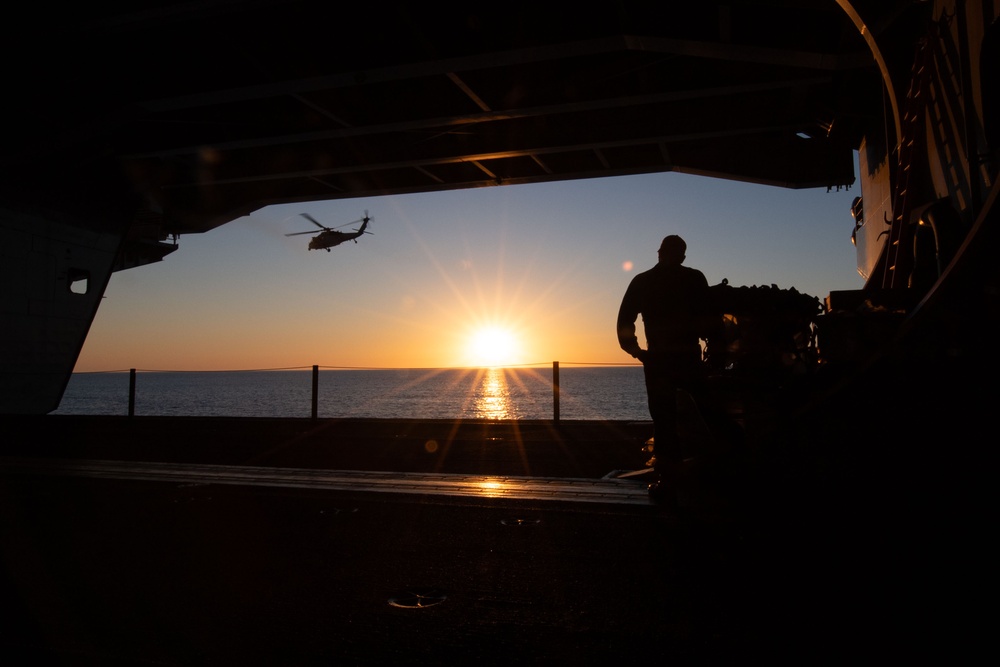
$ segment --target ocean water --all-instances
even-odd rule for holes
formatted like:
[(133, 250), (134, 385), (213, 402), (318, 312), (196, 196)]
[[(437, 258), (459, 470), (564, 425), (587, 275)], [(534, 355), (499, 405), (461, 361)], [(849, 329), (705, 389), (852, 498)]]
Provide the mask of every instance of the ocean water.
[[(318, 374), (317, 411), (319, 417), (459, 419), (551, 419), (555, 413), (552, 368), (517, 368), (513, 369), (449, 369), (321, 370)], [(308, 417), (312, 415), (312, 370), (295, 371), (137, 372), (136, 377), (135, 415), (155, 416)], [(559, 418), (570, 420), (649, 420), (641, 366), (560, 368)], [(73, 374), (56, 415), (124, 415), (128, 413), (129, 373)]]

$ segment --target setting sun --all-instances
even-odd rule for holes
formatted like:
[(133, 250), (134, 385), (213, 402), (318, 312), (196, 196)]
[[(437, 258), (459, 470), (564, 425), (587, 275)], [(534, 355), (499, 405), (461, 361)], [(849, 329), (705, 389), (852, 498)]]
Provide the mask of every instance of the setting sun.
[(493, 366), (514, 365), (520, 362), (521, 351), (516, 337), (511, 331), (498, 327), (484, 327), (474, 332), (469, 342), (467, 353), (467, 357), (471, 365), (482, 366)]

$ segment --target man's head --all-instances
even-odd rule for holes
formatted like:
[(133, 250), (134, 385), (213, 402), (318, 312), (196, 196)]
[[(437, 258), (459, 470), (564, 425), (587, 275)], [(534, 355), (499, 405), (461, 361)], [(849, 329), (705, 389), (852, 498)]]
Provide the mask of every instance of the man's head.
[(658, 252), (660, 262), (668, 264), (680, 264), (684, 261), (686, 254), (686, 243), (682, 238), (676, 235), (671, 235), (664, 238)]

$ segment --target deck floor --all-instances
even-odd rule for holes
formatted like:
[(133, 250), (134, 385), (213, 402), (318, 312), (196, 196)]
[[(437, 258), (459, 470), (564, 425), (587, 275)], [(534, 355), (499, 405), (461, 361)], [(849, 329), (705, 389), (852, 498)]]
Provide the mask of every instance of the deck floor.
[(895, 530), (886, 530), (875, 508), (843, 486), (775, 486), (750, 469), (701, 468), (681, 508), (653, 504), (644, 492), (645, 478), (621, 476), (644, 465), (648, 422), (492, 422), (44, 417), (6, 420), (0, 460), (0, 554), (5, 570), (0, 597), (7, 622), (0, 636), (0, 654), (13, 664), (279, 664), (288, 665), (377, 664), (403, 660), (420, 664), (602, 664), (657, 655), (686, 663), (780, 660), (803, 664), (854, 659), (865, 646), (920, 646), (921, 637), (907, 621), (921, 613), (901, 571), (888, 569)]

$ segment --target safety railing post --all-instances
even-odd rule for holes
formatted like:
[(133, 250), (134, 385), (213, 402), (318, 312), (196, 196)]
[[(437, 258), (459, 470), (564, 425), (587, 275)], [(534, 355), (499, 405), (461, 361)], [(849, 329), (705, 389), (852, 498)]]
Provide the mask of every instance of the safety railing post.
[(136, 369), (130, 369), (129, 389), (128, 398), (128, 416), (133, 418), (135, 411), (135, 400), (136, 378)]
[(555, 424), (558, 424), (560, 417), (560, 390), (559, 367), (559, 362), (554, 360), (553, 365), (553, 420)]
[(312, 386), (311, 409), (311, 418), (315, 421), (318, 417), (318, 372), (319, 368), (318, 365), (313, 365), (312, 370)]
[(128, 372), (128, 417), (135, 417), (135, 368), (130, 368)]

